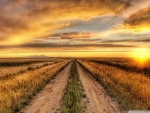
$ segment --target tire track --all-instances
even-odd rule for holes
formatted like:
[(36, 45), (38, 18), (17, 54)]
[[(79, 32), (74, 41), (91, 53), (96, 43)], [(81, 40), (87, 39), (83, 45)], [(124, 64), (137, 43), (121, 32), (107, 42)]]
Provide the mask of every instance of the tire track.
[(45, 86), (42, 91), (35, 96), (29, 104), (30, 105), (25, 106), (19, 113), (57, 113), (57, 112), (59, 113), (60, 106), (61, 104), (60, 102), (62, 97), (64, 93), (64, 92), (67, 82), (70, 71), (71, 65), (71, 64), (70, 62), (66, 68), (59, 73), (58, 74), (55, 78), (56, 79), (51, 80), (50, 83)]
[(77, 67), (81, 82), (82, 82), (84, 90), (85, 90), (85, 92), (87, 99), (83, 101), (86, 105), (86, 107), (85, 112), (88, 113), (125, 113), (123, 112), (119, 109), (119, 108), (118, 104), (109, 97), (104, 89), (86, 70), (85, 72), (84, 68), (78, 63), (77, 63)]

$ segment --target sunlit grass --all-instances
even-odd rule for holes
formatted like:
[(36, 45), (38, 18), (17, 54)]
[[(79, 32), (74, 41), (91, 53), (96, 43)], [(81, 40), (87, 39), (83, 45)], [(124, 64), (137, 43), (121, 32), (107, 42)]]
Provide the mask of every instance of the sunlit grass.
[(123, 107), (122, 108), (129, 110), (130, 109), (150, 109), (150, 78), (141, 74), (130, 73), (120, 69), (110, 66), (102, 64), (95, 63), (88, 61), (81, 61), (80, 59), (80, 63), (96, 78), (106, 89), (108, 93), (109, 94), (117, 99), (119, 104)]
[(27, 71), (36, 69), (41, 68), (47, 65), (44, 64), (50, 64), (48, 65), (56, 63), (54, 62), (48, 62), (46, 63), (38, 63), (26, 65), (18, 66), (4, 67), (0, 67), (0, 80), (6, 78), (17, 75), (23, 73), (25, 73)]
[(2, 80), (0, 80), (0, 113), (13, 113), (13, 112), (18, 110), (25, 104), (29, 102), (33, 95), (34, 95), (46, 85), (56, 73), (68, 63), (68, 61), (64, 61), (64, 62), (57, 63), (52, 65), (49, 65), (39, 69), (34, 70), (30, 70), (25, 73), (21, 74), (19, 74), (15, 76)]

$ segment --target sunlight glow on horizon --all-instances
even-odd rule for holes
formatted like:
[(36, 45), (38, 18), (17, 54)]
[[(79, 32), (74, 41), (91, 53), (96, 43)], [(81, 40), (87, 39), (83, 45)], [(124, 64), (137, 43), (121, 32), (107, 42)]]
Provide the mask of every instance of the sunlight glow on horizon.
[(137, 49), (133, 51), (133, 55), (136, 63), (137, 62), (138, 62), (138, 66), (142, 68), (146, 66), (148, 61), (150, 60), (150, 50), (149, 52), (148, 48), (137, 48)]

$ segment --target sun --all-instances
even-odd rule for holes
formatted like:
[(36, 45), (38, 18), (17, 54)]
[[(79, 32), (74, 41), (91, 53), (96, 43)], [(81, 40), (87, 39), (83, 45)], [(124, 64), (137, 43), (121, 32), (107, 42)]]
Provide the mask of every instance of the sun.
[(140, 56), (135, 59), (137, 59), (139, 63), (145, 63), (147, 61), (147, 57), (146, 57), (143, 55)]
[(136, 50), (132, 51), (132, 54), (135, 61), (140, 65), (145, 65), (149, 59), (150, 57), (150, 51), (146, 48), (137, 48)]
[(140, 58), (143, 59), (144, 59), (144, 55), (141, 55)]
[(139, 57), (143, 59), (145, 57), (142, 55)]

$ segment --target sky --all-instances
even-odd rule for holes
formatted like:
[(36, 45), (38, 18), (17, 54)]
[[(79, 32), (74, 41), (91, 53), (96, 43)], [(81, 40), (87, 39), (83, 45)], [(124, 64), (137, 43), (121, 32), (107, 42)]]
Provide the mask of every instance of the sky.
[[(139, 54), (145, 54), (149, 55), (150, 45), (150, 0), (0, 0), (0, 57), (24, 57), (32, 55), (42, 55), (54, 57), (125, 57), (134, 56), (134, 53)], [(147, 53), (143, 53), (144, 50)]]

